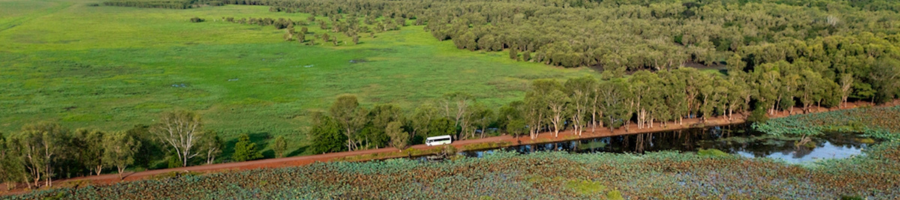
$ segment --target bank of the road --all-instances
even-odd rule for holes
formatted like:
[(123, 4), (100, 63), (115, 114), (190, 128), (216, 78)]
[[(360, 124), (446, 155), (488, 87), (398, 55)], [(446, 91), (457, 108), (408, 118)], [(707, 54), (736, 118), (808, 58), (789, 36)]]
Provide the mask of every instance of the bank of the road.
[[(53, 185), (58, 186), (73, 185), (65, 183), (74, 182), (89, 182), (93, 184), (110, 184), (119, 182), (140, 180), (174, 172), (199, 172), (203, 173), (234, 170), (243, 170), (263, 168), (275, 168), (307, 165), (317, 162), (327, 162), (350, 157), (359, 157), (369, 154), (385, 154), (399, 151), (397, 148), (386, 148), (344, 152), (328, 153), (324, 154), (260, 160), (206, 165), (154, 170), (126, 174), (123, 179), (117, 174), (109, 174), (68, 179), (54, 181)], [(462, 148), (470, 145), (486, 143), (529, 144), (563, 141), (575, 139), (584, 139), (654, 132), (677, 130), (699, 126), (718, 126), (744, 123), (746, 116), (736, 113), (731, 121), (726, 117), (709, 118), (704, 122), (697, 118), (691, 119), (686, 119), (680, 124), (669, 123), (665, 126), (661, 123), (656, 123), (653, 128), (647, 128), (639, 129), (635, 124), (631, 124), (628, 129), (620, 128), (611, 131), (605, 128), (592, 129), (587, 127), (580, 137), (572, 131), (566, 131), (560, 132), (558, 137), (553, 137), (553, 133), (542, 133), (537, 137), (533, 139), (527, 136), (521, 137), (513, 137), (508, 135), (477, 139), (457, 141), (450, 144), (457, 148)], [(843, 108), (827, 108), (815, 107), (811, 108), (811, 112), (822, 112), (855, 108), (865, 106), (873, 106), (870, 102), (847, 103)], [(439, 147), (431, 147), (424, 145), (414, 145), (409, 148), (420, 150), (428, 150)], [(777, 118), (789, 116), (788, 112), (778, 112), (774, 115), (770, 115), (769, 118)], [(877, 106), (883, 107), (900, 105), (900, 99), (889, 103)], [(6, 194), (12, 194), (24, 192), (23, 190), (18, 189)], [(803, 113), (795, 111), (794, 115)]]

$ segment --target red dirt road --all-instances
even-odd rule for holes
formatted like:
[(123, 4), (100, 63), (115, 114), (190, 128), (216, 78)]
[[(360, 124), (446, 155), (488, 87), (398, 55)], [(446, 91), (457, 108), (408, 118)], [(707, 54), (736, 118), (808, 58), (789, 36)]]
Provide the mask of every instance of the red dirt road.
[[(232, 170), (243, 170), (265, 168), (275, 168), (307, 165), (317, 162), (328, 162), (340, 158), (369, 154), (395, 152), (400, 150), (392, 148), (386, 148), (345, 152), (329, 153), (325, 154), (250, 161), (194, 166), (178, 168), (153, 170), (126, 174), (122, 179), (116, 174), (108, 174), (96, 176), (92, 176), (53, 181), (54, 186), (66, 185), (72, 182), (87, 181), (93, 184), (111, 184), (124, 181), (132, 181), (146, 179), (158, 175), (166, 174), (172, 172), (201, 172), (205, 173)], [(554, 137), (552, 132), (541, 133), (537, 138), (521, 137), (515, 138), (508, 135), (478, 139), (455, 141), (452, 145), (458, 148), (472, 144), (496, 142), (508, 142), (512, 144), (529, 144), (592, 138), (655, 132), (677, 130), (691, 127), (695, 125), (713, 126), (743, 123), (745, 118), (742, 114), (735, 114), (732, 121), (724, 117), (711, 118), (703, 123), (698, 119), (685, 119), (682, 125), (670, 123), (666, 126), (661, 123), (655, 123), (653, 128), (638, 129), (637, 125), (631, 124), (626, 131), (622, 128), (611, 131), (605, 128), (598, 128), (593, 132), (588, 127), (580, 137), (572, 131), (563, 131), (559, 133), (558, 137)], [(811, 112), (820, 112), (854, 108), (862, 106), (871, 106), (872, 104), (864, 102), (847, 103), (844, 108), (835, 108), (831, 109), (816, 107), (810, 108)], [(5, 195), (17, 194), (27, 192), (21, 186), (17, 189), (0, 194)], [(423, 145), (416, 145), (409, 147), (421, 150), (436, 148)], [(900, 100), (896, 100), (878, 107), (883, 107), (900, 105)], [(777, 112), (772, 118), (789, 116), (788, 112)], [(794, 108), (794, 114), (802, 114), (802, 109)]]

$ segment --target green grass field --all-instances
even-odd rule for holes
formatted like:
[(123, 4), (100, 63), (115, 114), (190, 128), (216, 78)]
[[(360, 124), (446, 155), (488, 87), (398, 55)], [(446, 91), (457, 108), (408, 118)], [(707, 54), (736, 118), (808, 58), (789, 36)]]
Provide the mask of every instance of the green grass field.
[[(565, 69), (509, 60), (505, 53), (488, 53), (459, 50), (449, 41), (439, 42), (419, 26), (406, 26), (402, 30), (377, 34), (375, 38), (361, 37), (361, 44), (305, 46), (282, 40), (283, 31), (270, 26), (244, 25), (215, 20), (224, 17), (265, 17), (304, 20), (308, 15), (269, 12), (266, 6), (228, 6), (178, 10), (99, 6), (87, 6), (100, 1), (72, 0), (0, 0), (0, 132), (15, 132), (24, 124), (36, 121), (57, 121), (70, 128), (93, 128), (110, 131), (124, 130), (136, 124), (152, 124), (161, 112), (179, 109), (195, 110), (203, 115), (207, 128), (219, 131), (227, 140), (234, 140), (239, 133), (251, 133), (257, 141), (279, 135), (286, 136), (292, 150), (305, 146), (304, 133), (310, 111), (325, 110), (339, 94), (356, 94), (364, 105), (395, 103), (410, 111), (414, 106), (452, 91), (464, 91), (479, 97), (479, 101), (495, 106), (521, 98), (530, 80), (540, 78), (560, 78), (597, 74), (587, 69)], [(190, 23), (188, 19), (195, 16), (207, 19), (205, 23)], [(314, 25), (309, 27), (311, 32), (324, 32)], [(341, 39), (349, 42), (350, 38), (340, 34)]]

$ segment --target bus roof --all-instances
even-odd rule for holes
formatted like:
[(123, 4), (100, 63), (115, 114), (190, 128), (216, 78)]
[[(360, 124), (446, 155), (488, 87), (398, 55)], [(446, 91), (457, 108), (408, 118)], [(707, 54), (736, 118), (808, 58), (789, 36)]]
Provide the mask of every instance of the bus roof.
[(435, 136), (426, 138), (427, 140), (436, 139), (450, 138), (452, 136), (448, 135), (444, 135), (440, 136)]

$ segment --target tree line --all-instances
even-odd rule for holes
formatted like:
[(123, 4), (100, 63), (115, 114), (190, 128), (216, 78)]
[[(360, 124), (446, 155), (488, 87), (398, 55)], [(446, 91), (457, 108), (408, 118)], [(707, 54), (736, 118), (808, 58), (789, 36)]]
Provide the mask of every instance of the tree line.
[[(214, 164), (226, 145), (215, 131), (204, 129), (201, 117), (195, 113), (184, 111), (163, 113), (158, 123), (150, 126), (138, 125), (126, 131), (110, 132), (87, 129), (78, 129), (73, 131), (56, 123), (48, 122), (41, 122), (23, 126), (21, 131), (8, 135), (0, 134), (0, 181), (8, 183), (24, 183), (30, 188), (51, 186), (53, 179), (67, 178), (102, 174), (107, 169), (115, 169), (120, 176), (129, 168), (147, 169), (160, 167), (165, 168), (181, 167), (198, 164)], [(234, 151), (229, 161), (237, 162), (258, 159), (263, 157), (256, 143), (252, 142), (246, 133), (238, 138), (233, 147)], [(283, 136), (278, 136), (271, 145), (277, 157), (283, 157), (287, 144)], [(16, 186), (9, 184), (8, 187)]]
[(205, 5), (216, 6), (220, 6), (225, 4), (221, 1), (215, 0), (107, 0), (103, 2), (103, 5), (110, 6), (134, 7), (147, 8), (153, 8), (176, 9), (189, 9), (199, 7)]
[(445, 94), (442, 98), (420, 105), (410, 112), (404, 112), (397, 106), (389, 104), (377, 105), (370, 109), (360, 105), (355, 96), (347, 95), (339, 97), (326, 113), (313, 114), (313, 126), (309, 132), (312, 143), (311, 149), (316, 153), (334, 152), (393, 146), (402, 149), (408, 145), (424, 143), (425, 136), (451, 135), (457, 140), (477, 138), (504, 133), (516, 136), (528, 134), (532, 139), (544, 131), (557, 136), (560, 131), (571, 130), (580, 135), (587, 131), (594, 132), (600, 128), (629, 130), (629, 125), (633, 124), (639, 129), (675, 124), (682, 125), (685, 118), (698, 118), (703, 122), (712, 117), (723, 117), (732, 121), (736, 113), (744, 114), (749, 121), (761, 121), (778, 110), (794, 113), (808, 112), (811, 106), (841, 107), (850, 99), (883, 102), (897, 98), (900, 93), (900, 64), (895, 60), (877, 61), (872, 67), (876, 81), (864, 83), (872, 87), (860, 93), (874, 93), (868, 96), (854, 96), (854, 91), (863, 89), (855, 87), (850, 73), (832, 74), (830, 70), (807, 61), (783, 62), (762, 65), (750, 71), (743, 71), (745, 66), (736, 55), (726, 74), (715, 71), (703, 71), (688, 67), (656, 72), (639, 71), (625, 77), (600, 77), (588, 76), (568, 79), (564, 81), (549, 79), (534, 80), (522, 101), (513, 101), (495, 110), (479, 102), (476, 97), (460, 92)]

